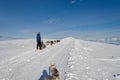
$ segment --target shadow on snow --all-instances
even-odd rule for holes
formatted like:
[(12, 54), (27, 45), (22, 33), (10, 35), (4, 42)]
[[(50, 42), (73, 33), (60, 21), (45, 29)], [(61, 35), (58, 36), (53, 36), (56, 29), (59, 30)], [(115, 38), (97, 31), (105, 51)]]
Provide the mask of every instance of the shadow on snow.
[(46, 70), (43, 70), (42, 74), (38, 80), (44, 80), (45, 78), (45, 77), (49, 76)]

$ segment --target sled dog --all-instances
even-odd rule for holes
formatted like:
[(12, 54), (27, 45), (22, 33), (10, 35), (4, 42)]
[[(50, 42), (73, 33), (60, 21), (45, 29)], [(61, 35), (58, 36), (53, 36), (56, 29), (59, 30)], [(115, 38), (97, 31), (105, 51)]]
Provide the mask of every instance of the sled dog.
[(51, 77), (53, 76), (47, 76), (47, 78), (46, 76), (44, 80), (55, 80)]
[(50, 68), (50, 72), (52, 76), (53, 80), (60, 80), (58, 69), (56, 68), (55, 64), (51, 64)]
[(56, 64), (51, 64), (50, 67), (50, 75), (46, 77), (45, 76), (45, 80), (60, 80), (59, 73), (55, 65)]

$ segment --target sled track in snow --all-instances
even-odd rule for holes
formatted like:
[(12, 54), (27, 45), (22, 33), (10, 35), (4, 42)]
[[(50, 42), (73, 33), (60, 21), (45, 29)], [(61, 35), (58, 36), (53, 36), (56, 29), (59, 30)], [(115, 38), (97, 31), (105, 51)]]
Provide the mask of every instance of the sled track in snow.
[[(38, 51), (34, 50), (26, 51), (25, 52), (20, 54), (21, 55), (14, 56), (11, 58), (4, 60), (0, 62), (0, 72), (2, 72), (1, 76), (0, 74), (0, 79), (3, 80), (28, 80), (28, 79), (23, 77), (26, 75), (27, 76), (28, 74), (32, 75), (28, 72), (32, 72), (32, 71), (33, 70), (29, 67), (35, 66), (40, 69), (39, 70), (37, 73), (39, 72), (42, 76), (42, 72), (45, 68), (48, 72), (49, 65), (54, 62), (59, 70), (61, 79), (64, 79), (66, 70), (67, 70), (67, 66), (66, 68), (68, 61), (67, 63), (68, 59), (69, 55), (68, 55), (71, 50), (74, 46), (73, 45), (73, 41), (71, 42), (63, 44), (65, 43), (63, 43), (57, 44), (59, 45), (54, 45), (50, 47), (48, 47), (45, 49), (39, 51), (38, 49)], [(33, 71), (33, 73), (34, 74), (37, 71)], [(32, 79), (30, 80), (32, 80), (36, 79), (34, 78)], [(33, 77), (39, 76), (37, 75)], [(69, 44), (69, 49), (68, 47)], [(30, 71), (27, 70), (31, 70), (31, 71)]]

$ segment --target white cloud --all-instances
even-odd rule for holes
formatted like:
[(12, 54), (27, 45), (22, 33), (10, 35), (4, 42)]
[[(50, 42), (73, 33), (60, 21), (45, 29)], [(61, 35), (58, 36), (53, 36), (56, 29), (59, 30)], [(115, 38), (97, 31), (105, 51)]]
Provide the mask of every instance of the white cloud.
[(72, 0), (71, 2), (72, 4), (76, 3), (76, 0)]
[(112, 41), (117, 41), (119, 39), (117, 38), (111, 38)]
[(85, 1), (83, 0), (72, 0), (71, 3), (72, 4), (76, 4), (74, 3)]
[(50, 19), (48, 19), (49, 24), (50, 23), (53, 23), (57, 21), (56, 19), (52, 18)]
[(46, 20), (45, 19), (44, 23), (51, 23), (49, 24), (54, 23), (55, 23), (59, 21), (59, 18), (50, 18)]
[(30, 34), (32, 31), (29, 29), (24, 29), (20, 31), (25, 34)]

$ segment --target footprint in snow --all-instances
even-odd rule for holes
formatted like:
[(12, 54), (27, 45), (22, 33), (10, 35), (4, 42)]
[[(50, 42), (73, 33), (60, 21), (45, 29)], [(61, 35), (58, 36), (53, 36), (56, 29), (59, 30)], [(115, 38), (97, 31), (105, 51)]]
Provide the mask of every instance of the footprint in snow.
[(75, 67), (73, 65), (69, 67), (72, 69)]
[(68, 61), (74, 61), (74, 58), (73, 57), (69, 57)]
[(73, 67), (74, 69), (74, 66), (70, 64), (67, 65), (67, 66), (72, 69)]
[(120, 79), (120, 74), (115, 74), (112, 76), (118, 79)]

